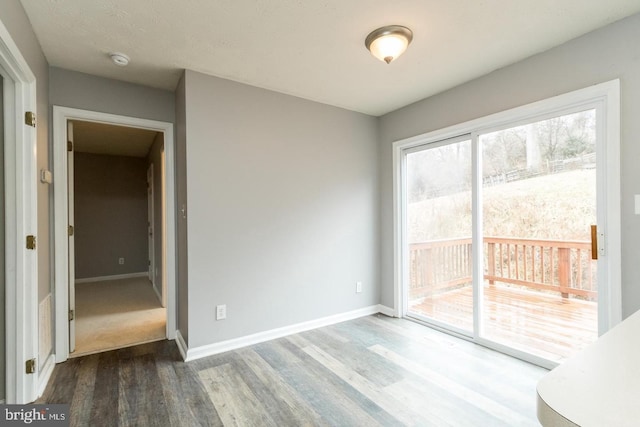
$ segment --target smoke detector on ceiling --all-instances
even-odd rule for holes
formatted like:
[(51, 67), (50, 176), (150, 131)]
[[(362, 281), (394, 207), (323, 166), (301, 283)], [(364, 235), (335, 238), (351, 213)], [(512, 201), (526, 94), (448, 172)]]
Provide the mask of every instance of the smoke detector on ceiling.
[(110, 56), (111, 60), (117, 65), (123, 67), (129, 64), (130, 58), (126, 55), (122, 53), (116, 52), (115, 53), (111, 53)]

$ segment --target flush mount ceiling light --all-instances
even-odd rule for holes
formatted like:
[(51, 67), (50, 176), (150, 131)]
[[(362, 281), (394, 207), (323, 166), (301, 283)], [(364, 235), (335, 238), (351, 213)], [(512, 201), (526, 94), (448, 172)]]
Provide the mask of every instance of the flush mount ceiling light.
[(111, 60), (117, 65), (123, 67), (129, 64), (130, 58), (126, 55), (122, 53), (116, 52), (115, 53), (111, 53), (110, 56)]
[(396, 25), (391, 25), (376, 29), (367, 36), (365, 40), (365, 45), (372, 55), (382, 61), (388, 64), (399, 57), (407, 48), (413, 37), (412, 31), (407, 27)]

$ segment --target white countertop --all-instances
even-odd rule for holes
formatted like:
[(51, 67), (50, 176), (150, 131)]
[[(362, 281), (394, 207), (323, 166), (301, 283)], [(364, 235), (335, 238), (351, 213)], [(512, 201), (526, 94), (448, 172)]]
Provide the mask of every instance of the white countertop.
[(640, 426), (640, 310), (602, 336), (594, 343), (547, 374), (538, 384), (538, 418), (544, 427), (575, 426), (589, 427), (626, 426)]

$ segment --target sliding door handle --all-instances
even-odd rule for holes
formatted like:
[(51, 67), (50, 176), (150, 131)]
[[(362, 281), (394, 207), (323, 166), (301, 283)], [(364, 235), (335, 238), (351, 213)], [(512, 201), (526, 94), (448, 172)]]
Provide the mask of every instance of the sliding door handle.
[(597, 260), (598, 258), (598, 240), (597, 229), (597, 225), (591, 225), (591, 256), (592, 260)]

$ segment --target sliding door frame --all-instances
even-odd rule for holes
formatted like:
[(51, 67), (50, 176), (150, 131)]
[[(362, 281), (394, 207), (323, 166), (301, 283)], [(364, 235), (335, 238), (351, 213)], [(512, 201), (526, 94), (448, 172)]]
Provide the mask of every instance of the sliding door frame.
[[(494, 342), (482, 337), (481, 331), (483, 264), (481, 201), (482, 182), (477, 178), (481, 169), (481, 158), (479, 147), (479, 136), (485, 133), (546, 119), (562, 114), (595, 108), (597, 117), (597, 166), (598, 225), (603, 235), (600, 243), (598, 278), (598, 332), (603, 334), (622, 320), (621, 273), (620, 150), (620, 84), (618, 79), (583, 89), (410, 138), (393, 142), (394, 258), (394, 307), (397, 317), (406, 317), (408, 312), (406, 293), (408, 284), (408, 249), (406, 216), (407, 212), (406, 177), (406, 155), (430, 144), (439, 144), (469, 134), (472, 142), (472, 218), (473, 224), (472, 243), (474, 300), (474, 329), (473, 336), (449, 330), (445, 331), (477, 343), (548, 368), (555, 367), (556, 363)], [(445, 330), (438, 322), (428, 322), (430, 326)]]

